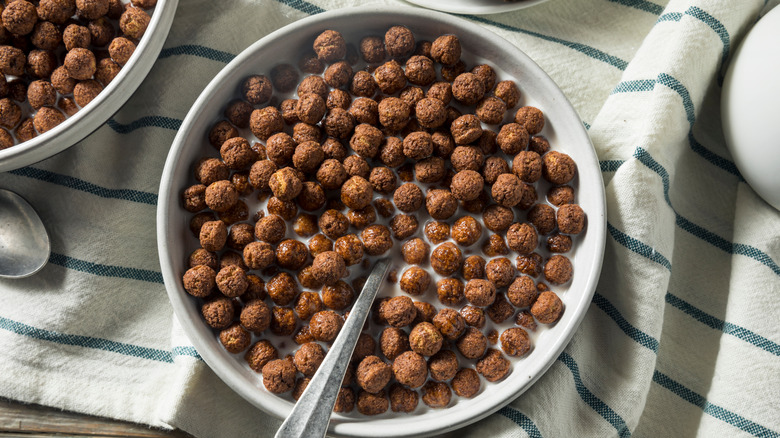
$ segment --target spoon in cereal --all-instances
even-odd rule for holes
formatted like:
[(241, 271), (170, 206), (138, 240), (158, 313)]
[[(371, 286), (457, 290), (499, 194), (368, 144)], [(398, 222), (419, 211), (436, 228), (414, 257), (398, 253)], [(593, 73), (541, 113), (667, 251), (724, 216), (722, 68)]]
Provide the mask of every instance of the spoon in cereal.
[(28, 277), (36, 273), (45, 266), (50, 254), (50, 240), (43, 223), (33, 207), (21, 196), (8, 190), (0, 189), (0, 278), (7, 278), (12, 279)]
[(375, 297), (390, 267), (390, 259), (385, 258), (377, 261), (350, 312), (339, 334), (322, 363), (288, 416), (274, 436), (278, 438), (324, 437), (327, 430), (332, 411), (336, 401), (346, 369)]

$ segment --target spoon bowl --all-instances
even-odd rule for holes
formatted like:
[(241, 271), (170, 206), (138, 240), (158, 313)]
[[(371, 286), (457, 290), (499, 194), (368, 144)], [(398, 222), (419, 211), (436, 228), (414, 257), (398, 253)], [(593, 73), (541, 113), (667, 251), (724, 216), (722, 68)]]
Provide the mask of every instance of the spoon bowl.
[(50, 253), (50, 240), (43, 223), (34, 208), (21, 196), (8, 190), (0, 189), (0, 278), (22, 278), (30, 276), (41, 270), (48, 261)]

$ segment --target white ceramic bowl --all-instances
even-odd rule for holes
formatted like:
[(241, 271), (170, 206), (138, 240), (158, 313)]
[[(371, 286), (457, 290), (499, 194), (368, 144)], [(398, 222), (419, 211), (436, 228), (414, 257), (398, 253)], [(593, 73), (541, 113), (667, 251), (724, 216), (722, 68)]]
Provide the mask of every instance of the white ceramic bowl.
[(578, 202), (588, 214), (587, 231), (578, 236), (575, 249), (570, 253), (575, 269), (573, 280), (567, 288), (556, 288), (566, 308), (560, 320), (552, 326), (540, 328), (533, 351), (524, 358), (514, 361), (512, 374), (499, 383), (489, 384), (483, 380), (481, 393), (471, 399), (457, 398), (448, 409), (430, 410), (422, 402), (413, 414), (394, 414), (390, 412), (374, 417), (362, 416), (358, 414), (334, 415), (330, 427), (331, 433), (346, 436), (390, 437), (441, 433), (461, 427), (489, 415), (525, 391), (545, 372), (568, 343), (588, 308), (599, 276), (605, 240), (605, 201), (603, 184), (596, 155), (580, 119), (560, 89), (533, 61), (510, 43), (479, 26), (446, 14), (417, 9), (398, 7), (378, 9), (373, 7), (338, 10), (316, 15), (296, 22), (265, 37), (238, 55), (204, 90), (187, 115), (170, 151), (162, 176), (157, 214), (158, 248), (164, 281), (176, 315), (195, 346), (208, 365), (234, 390), (254, 405), (275, 416), (284, 418), (292, 407), (292, 398), (273, 395), (263, 388), (260, 375), (248, 368), (241, 355), (231, 355), (224, 350), (214, 332), (203, 321), (196, 301), (183, 290), (181, 278), (186, 269), (187, 255), (198, 246), (187, 224), (191, 215), (182, 208), (181, 192), (194, 182), (192, 168), (198, 158), (216, 153), (206, 139), (211, 126), (220, 119), (227, 103), (236, 97), (243, 79), (252, 74), (267, 74), (276, 63), (296, 61), (303, 52), (310, 49), (313, 40), (322, 30), (333, 29), (340, 31), (348, 41), (367, 34), (381, 34), (392, 25), (402, 24), (410, 28), (418, 39), (432, 39), (441, 34), (452, 33), (458, 35), (463, 45), (464, 59), (471, 65), (478, 60), (496, 66), (501, 79), (514, 78), (520, 86), (524, 104), (532, 104), (543, 109), (548, 122), (543, 132), (556, 150), (570, 154), (578, 164), (578, 175), (573, 182)]
[(159, 0), (151, 14), (151, 21), (129, 62), (122, 68), (114, 80), (88, 105), (56, 127), (25, 142), (0, 151), (0, 173), (26, 166), (53, 156), (82, 140), (108, 120), (113, 114), (119, 110), (135, 91), (149, 72), (156, 61), (169, 32), (177, 8), (178, 0)]
[(430, 9), (453, 13), (462, 14), (483, 15), (505, 13), (533, 6), (548, 0), (517, 0), (513, 1), (497, 0), (404, 0), (410, 3)]

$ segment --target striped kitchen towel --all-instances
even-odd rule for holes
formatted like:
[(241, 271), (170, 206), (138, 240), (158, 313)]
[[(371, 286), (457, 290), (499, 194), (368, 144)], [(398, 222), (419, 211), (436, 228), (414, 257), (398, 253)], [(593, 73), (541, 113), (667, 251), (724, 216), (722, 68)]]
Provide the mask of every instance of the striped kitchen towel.
[[(533, 388), (493, 415), (451, 435), (472, 437), (645, 436), (780, 436), (780, 214), (757, 197), (740, 175), (723, 143), (719, 113), (720, 83), (730, 55), (766, 5), (763, 0), (726, 1), (710, 0), (552, 0), (531, 8), (493, 16), (465, 16), (517, 45), (549, 73), (573, 103), (589, 131), (601, 162), (608, 203), (608, 235), (602, 277), (587, 315), (568, 347)], [(134, 96), (107, 123), (81, 143), (46, 161), (0, 175), (0, 186), (20, 193), (38, 209), (52, 237), (52, 258), (42, 272), (25, 280), (1, 280), (0, 335), (0, 396), (166, 428), (175, 426), (200, 437), (237, 436), (271, 436), (279, 423), (239, 398), (211, 372), (177, 326), (162, 283), (156, 248), (155, 211), (160, 174), (175, 132), (200, 91), (233, 56), (269, 32), (308, 15), (360, 3), (356, 0), (273, 0), (224, 2), (182, 0), (169, 38), (152, 71)]]

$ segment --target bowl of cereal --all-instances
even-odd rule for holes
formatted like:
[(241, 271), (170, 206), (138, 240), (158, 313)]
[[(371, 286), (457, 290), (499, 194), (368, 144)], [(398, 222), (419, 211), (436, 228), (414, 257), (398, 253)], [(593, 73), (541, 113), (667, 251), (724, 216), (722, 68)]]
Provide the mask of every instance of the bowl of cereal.
[(57, 154), (81, 140), (100, 126), (126, 102), (150, 71), (165, 41), (179, 0), (97, 0), (42, 0), (35, 5), (25, 0), (13, 0), (2, 9), (0, 32), (0, 159), (0, 171), (8, 171), (31, 164)]
[(546, 371), (567, 344), (587, 310), (599, 276), (606, 234), (604, 189), (597, 158), (579, 117), (552, 80), (518, 48), (479, 26), (453, 16), (418, 9), (370, 7), (331, 11), (298, 21), (266, 36), (245, 50), (210, 83), (190, 110), (167, 158), (161, 182), (157, 221), (159, 254), (166, 287), (176, 315), (204, 360), (234, 391), (259, 408), (279, 418), (285, 417), (324, 357), (376, 259), (391, 256), (394, 264), (354, 353), (330, 423), (330, 433), (343, 436), (402, 436), (444, 433), (487, 416), (524, 392)]

